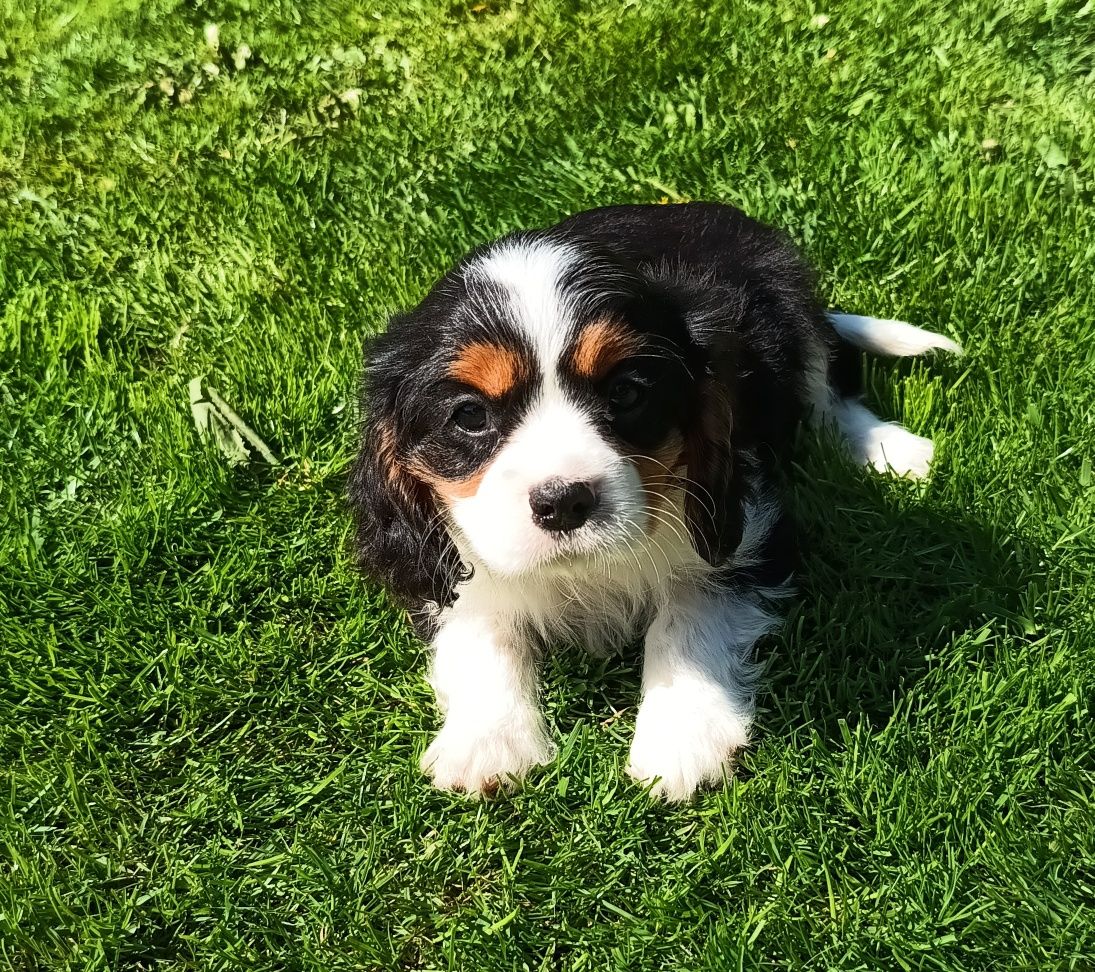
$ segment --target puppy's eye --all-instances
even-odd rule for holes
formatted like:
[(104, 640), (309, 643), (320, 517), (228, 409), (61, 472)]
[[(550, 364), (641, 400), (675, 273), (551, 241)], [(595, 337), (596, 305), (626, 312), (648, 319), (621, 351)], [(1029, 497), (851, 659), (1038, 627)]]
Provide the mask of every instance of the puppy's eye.
[(451, 417), (452, 423), (465, 432), (473, 434), (479, 434), (488, 430), (490, 424), (486, 408), (481, 403), (473, 401), (465, 401), (456, 408)]
[(647, 391), (646, 387), (632, 378), (622, 377), (616, 379), (607, 390), (607, 399), (615, 414), (631, 411), (638, 407), (645, 398)]

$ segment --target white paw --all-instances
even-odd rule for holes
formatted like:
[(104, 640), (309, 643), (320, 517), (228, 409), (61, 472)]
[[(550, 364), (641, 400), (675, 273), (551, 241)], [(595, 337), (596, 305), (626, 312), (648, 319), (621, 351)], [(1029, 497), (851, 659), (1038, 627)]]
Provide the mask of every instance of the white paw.
[(652, 783), (651, 794), (671, 802), (688, 800), (703, 783), (720, 783), (729, 771), (729, 764), (734, 753), (748, 744), (749, 708), (735, 705), (729, 697), (710, 686), (687, 683), (663, 685), (648, 690), (640, 707), (627, 772), (639, 782), (648, 785)]
[(919, 436), (899, 425), (893, 423), (881, 425), (876, 431), (875, 437), (863, 444), (863, 460), (880, 472), (921, 480), (928, 475), (934, 454), (934, 445), (931, 439)]
[(916, 435), (897, 423), (884, 421), (859, 401), (852, 399), (840, 399), (823, 408), (820, 420), (830, 419), (834, 420), (851, 454), (857, 462), (871, 466), (879, 472), (920, 479), (928, 475), (934, 454), (934, 446), (931, 439)]
[(492, 794), (501, 786), (509, 788), (521, 780), (531, 767), (549, 762), (555, 756), (555, 746), (548, 737), (542, 718), (537, 715), (514, 716), (492, 723), (476, 719), (456, 719), (450, 716), (423, 756), (420, 765), (423, 772), (430, 776), (437, 788), (477, 795)]

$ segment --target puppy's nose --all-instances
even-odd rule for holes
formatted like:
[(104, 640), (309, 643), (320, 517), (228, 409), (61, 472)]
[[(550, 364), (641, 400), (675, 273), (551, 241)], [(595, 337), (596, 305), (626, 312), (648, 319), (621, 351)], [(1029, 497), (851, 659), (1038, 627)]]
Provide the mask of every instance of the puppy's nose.
[(551, 479), (531, 489), (529, 495), (529, 500), (534, 522), (545, 530), (562, 532), (576, 529), (586, 522), (597, 505), (597, 496), (590, 484), (586, 482), (568, 482), (561, 479)]

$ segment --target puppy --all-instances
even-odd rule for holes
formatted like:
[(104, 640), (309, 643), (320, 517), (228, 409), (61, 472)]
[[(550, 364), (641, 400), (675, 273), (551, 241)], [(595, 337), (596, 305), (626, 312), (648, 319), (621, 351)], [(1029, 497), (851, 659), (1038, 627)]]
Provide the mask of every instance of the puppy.
[(794, 553), (778, 490), (797, 424), (805, 416), (836, 428), (854, 458), (880, 471), (918, 477), (927, 474), (933, 443), (876, 416), (861, 403), (858, 350), (902, 356), (958, 347), (953, 341), (903, 323), (825, 312), (803, 259), (784, 236), (724, 204), (695, 203), (670, 206), (617, 206), (577, 214), (548, 229), (510, 234), (471, 253), (444, 276), (415, 308), (366, 345), (361, 448), (348, 483), (359, 565), (402, 602), (433, 645), (431, 681), (445, 722), (420, 762), (438, 787), (478, 794), (518, 780), (554, 755), (554, 744), (537, 702), (537, 651), (570, 640), (599, 650), (644, 643), (642, 693), (627, 771), (657, 796), (676, 801), (723, 777), (734, 754), (748, 743), (755, 687), (754, 644), (777, 625), (776, 603), (789, 592)]

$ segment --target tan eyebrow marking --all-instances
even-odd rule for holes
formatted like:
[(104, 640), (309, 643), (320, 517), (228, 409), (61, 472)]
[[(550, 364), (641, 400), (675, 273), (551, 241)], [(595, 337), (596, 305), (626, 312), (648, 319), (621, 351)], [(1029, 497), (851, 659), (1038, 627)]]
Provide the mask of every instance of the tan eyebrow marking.
[(610, 319), (598, 319), (584, 328), (579, 336), (574, 349), (571, 362), (574, 370), (578, 375), (595, 380), (602, 378), (617, 364), (629, 356), (638, 352), (641, 347), (641, 339), (618, 322)]
[(499, 345), (483, 342), (476, 342), (466, 346), (448, 368), (450, 376), (477, 389), (489, 398), (496, 399), (509, 393), (526, 372), (519, 354), (513, 350)]

